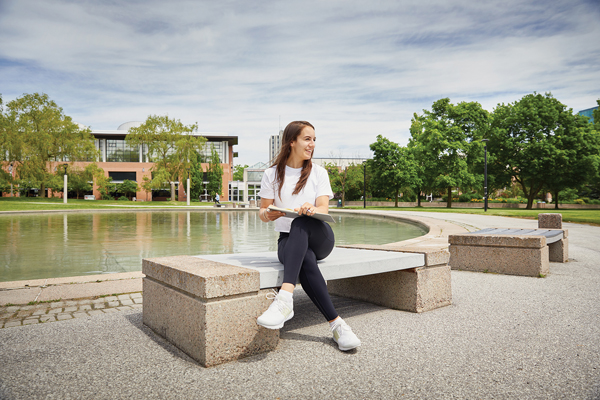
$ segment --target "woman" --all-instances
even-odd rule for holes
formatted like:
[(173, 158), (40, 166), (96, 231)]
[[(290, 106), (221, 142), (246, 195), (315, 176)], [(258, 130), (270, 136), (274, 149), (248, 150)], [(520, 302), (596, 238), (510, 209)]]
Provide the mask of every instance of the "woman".
[[(360, 345), (360, 341), (336, 311), (327, 290), (325, 281), (317, 265), (317, 261), (327, 257), (334, 247), (334, 235), (329, 225), (319, 220), (307, 217), (317, 212), (328, 213), (328, 203), (333, 196), (327, 171), (311, 161), (315, 145), (315, 134), (314, 127), (306, 121), (293, 121), (285, 128), (280, 152), (275, 162), (263, 175), (260, 194), (262, 203), (259, 212), (261, 220), (265, 222), (275, 221), (275, 230), (281, 233), (278, 242), (278, 258), (284, 266), (284, 279), (280, 290), (267, 310), (257, 320), (258, 324), (270, 329), (280, 329), (293, 315), (293, 292), (298, 278), (305, 292), (329, 322), (334, 339), (342, 351), (354, 349)], [(303, 216), (293, 219), (285, 217), (283, 213), (266, 209), (273, 204), (278, 207), (293, 209)]]

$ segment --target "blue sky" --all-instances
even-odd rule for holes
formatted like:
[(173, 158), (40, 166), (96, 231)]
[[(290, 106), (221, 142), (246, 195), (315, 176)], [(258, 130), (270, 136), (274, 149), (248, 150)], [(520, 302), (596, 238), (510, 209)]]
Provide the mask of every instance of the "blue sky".
[(123, 122), (145, 119), (150, 114), (168, 115), (187, 124), (198, 123), (200, 132), (223, 132), (239, 136), (237, 164), (251, 164), (268, 159), (268, 137), (293, 120), (308, 120), (316, 126), (317, 140), (316, 156), (369, 157), (369, 145), (380, 134), (403, 145), (408, 141), (411, 116), (446, 96), (453, 102), (476, 101), (491, 112), (498, 103), (511, 103), (532, 92), (549, 92), (575, 111), (595, 106), (600, 96), (600, 1), (542, 1), (528, 0), (482, 1), (258, 1), (70, 1), (0, 0), (0, 91), (5, 103), (25, 93), (45, 92), (76, 121), (96, 129), (115, 129)]

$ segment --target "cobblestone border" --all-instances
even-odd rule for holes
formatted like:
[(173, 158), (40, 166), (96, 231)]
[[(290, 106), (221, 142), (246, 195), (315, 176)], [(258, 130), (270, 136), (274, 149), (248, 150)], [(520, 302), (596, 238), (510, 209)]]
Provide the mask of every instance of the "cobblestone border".
[(142, 308), (143, 299), (141, 291), (136, 293), (132, 293), (75, 300), (70, 300), (30, 305), (13, 305), (0, 307), (0, 328), (6, 328), (72, 319), (122, 311)]

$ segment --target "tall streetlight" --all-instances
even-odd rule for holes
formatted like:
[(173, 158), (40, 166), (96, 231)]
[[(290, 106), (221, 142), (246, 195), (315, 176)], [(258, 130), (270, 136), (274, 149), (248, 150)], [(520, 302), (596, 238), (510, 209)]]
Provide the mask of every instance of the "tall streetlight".
[(13, 191), (13, 185), (12, 181), (14, 180), (13, 169), (13, 163), (11, 162), (9, 166), (9, 172), (11, 175), (11, 197), (13, 197), (14, 196)]
[(481, 139), (484, 144), (484, 212), (487, 212), (488, 206), (488, 193), (487, 172), (487, 143), (490, 139)]
[(64, 190), (63, 203), (66, 204), (67, 204), (67, 170), (68, 164), (63, 164), (64, 170)]
[(190, 199), (191, 195), (190, 190), (190, 169), (189, 167), (185, 168), (187, 169), (188, 176), (187, 177), (187, 206), (190, 206)]
[(366, 209), (366, 166), (367, 162), (366, 159), (363, 163), (364, 170), (363, 173), (363, 199), (364, 205), (363, 203), (363, 208)]

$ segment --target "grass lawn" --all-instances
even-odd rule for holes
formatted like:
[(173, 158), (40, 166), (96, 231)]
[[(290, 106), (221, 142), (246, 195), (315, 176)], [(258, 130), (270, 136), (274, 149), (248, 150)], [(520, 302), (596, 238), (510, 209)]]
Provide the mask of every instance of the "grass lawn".
[[(36, 198), (32, 197), (16, 198), (6, 198), (0, 198), (0, 211), (25, 211), (48, 210), (88, 209), (114, 209), (119, 207), (128, 208), (141, 208), (148, 209), (166, 207), (187, 207), (186, 202), (172, 202), (168, 201), (154, 202), (137, 202), (109, 200), (96, 200), (92, 201), (86, 200), (69, 199), (67, 204), (63, 204), (63, 199), (53, 198)], [(205, 203), (195, 202), (191, 202), (190, 207), (212, 207), (213, 203), (203, 202)]]
[[(484, 212), (483, 208), (479, 209), (451, 208), (453, 209), (442, 208), (414, 207), (399, 208), (391, 207), (368, 207), (366, 209), (394, 211), (392, 210), (403, 211), (439, 212), (489, 215), (511, 217), (533, 219), (537, 219), (538, 213), (553, 213), (557, 212), (562, 214), (563, 222), (567, 222), (582, 223), (600, 226), (600, 209), (564, 209), (555, 210), (554, 208), (550, 209), (534, 209), (530, 210), (524, 209), (492, 209), (488, 208), (488, 212)], [(344, 207), (348, 209), (362, 209), (362, 207)]]
[[(140, 202), (105, 200), (98, 200), (92, 201), (69, 199), (67, 205), (63, 204), (63, 199), (30, 198), (0, 198), (0, 211), (22, 211), (80, 209), (102, 209), (135, 208), (148, 209), (170, 207), (175, 208), (187, 207), (186, 202)], [(535, 209), (531, 210), (521, 209), (488, 209), (487, 214), (481, 209), (448, 208), (408, 207), (366, 207), (370, 210), (440, 212), (479, 214), (535, 219), (539, 213), (549, 213), (558, 212), (562, 214), (564, 222), (585, 223), (600, 226), (600, 209), (576, 210)], [(213, 207), (213, 203), (207, 202), (191, 202), (191, 207)], [(348, 209), (362, 209), (362, 207), (344, 207)]]

